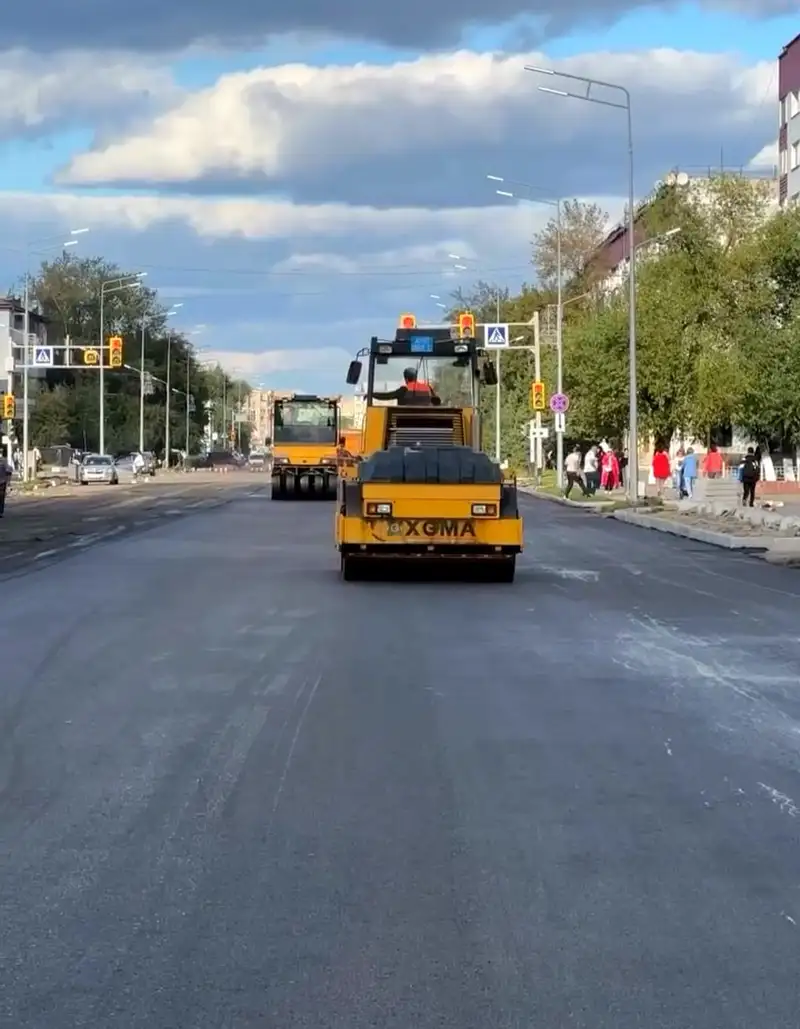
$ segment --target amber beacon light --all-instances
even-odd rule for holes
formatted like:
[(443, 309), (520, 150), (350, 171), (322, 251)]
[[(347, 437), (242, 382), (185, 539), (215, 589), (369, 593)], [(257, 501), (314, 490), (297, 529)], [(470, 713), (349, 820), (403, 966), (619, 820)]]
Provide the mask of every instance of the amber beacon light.
[(417, 324), (416, 317), (412, 314), (407, 313), (400, 316), (399, 327), (402, 329), (415, 329)]
[(459, 335), (461, 339), (470, 338), (474, 338), (475, 334), (475, 318), (473, 314), (469, 312), (461, 312), (458, 317), (458, 325)]

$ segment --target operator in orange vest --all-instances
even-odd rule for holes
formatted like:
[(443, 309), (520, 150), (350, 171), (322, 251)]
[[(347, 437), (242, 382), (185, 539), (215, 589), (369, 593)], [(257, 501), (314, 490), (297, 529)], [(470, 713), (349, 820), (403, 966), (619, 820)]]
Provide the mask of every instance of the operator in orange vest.
[(384, 401), (396, 400), (399, 405), (415, 405), (426, 404), (441, 405), (441, 399), (435, 395), (431, 386), (426, 382), (419, 380), (416, 369), (410, 367), (405, 369), (403, 373), (404, 383), (395, 390), (387, 392), (373, 392), (373, 399)]

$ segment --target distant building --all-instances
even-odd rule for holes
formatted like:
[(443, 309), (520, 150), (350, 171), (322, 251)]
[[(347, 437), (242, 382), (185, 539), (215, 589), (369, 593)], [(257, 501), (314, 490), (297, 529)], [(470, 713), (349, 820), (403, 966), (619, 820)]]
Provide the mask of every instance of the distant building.
[(778, 58), (778, 95), (780, 112), (778, 145), (779, 159), (779, 198), (782, 206), (800, 201), (800, 34), (784, 46)]

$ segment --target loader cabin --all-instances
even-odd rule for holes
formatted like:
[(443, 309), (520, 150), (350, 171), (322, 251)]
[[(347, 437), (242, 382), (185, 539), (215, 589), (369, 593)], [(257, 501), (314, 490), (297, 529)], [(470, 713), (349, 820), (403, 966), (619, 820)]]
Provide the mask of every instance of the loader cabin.
[[(373, 336), (369, 348), (359, 353), (358, 358), (367, 358), (365, 453), (393, 446), (436, 447), (455, 445), (481, 449), (478, 414), (480, 385), (496, 385), (495, 367), (484, 359), (484, 353), (474, 338), (454, 338), (454, 331), (450, 326), (414, 329), (398, 328), (394, 341), (384, 341)], [(358, 385), (364, 371), (362, 360), (358, 359), (350, 363), (347, 378), (348, 385)]]

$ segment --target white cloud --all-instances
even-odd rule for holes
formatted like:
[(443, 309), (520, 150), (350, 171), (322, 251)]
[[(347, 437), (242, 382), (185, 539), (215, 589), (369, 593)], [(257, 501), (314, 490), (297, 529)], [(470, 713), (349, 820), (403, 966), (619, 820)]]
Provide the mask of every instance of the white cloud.
[(777, 168), (779, 163), (778, 143), (777, 140), (763, 147), (747, 166), (754, 170), (771, 170)]
[[(296, 246), (301, 241), (332, 237), (347, 240), (357, 235), (383, 239), (382, 253), (365, 252), (348, 256), (315, 249), (306, 254), (300, 250), (272, 270), (374, 271), (403, 265), (411, 269), (422, 263), (438, 264), (451, 250), (461, 254), (467, 246), (476, 256), (499, 243), (507, 244), (509, 240), (523, 244), (553, 214), (549, 208), (531, 205), (522, 207), (510, 202), (488, 207), (442, 208), (409, 207), (383, 209), (337, 203), (313, 205), (268, 200), (138, 195), (92, 195), (80, 193), (34, 193), (0, 192), (0, 211), (11, 217), (61, 223), (65, 227), (74, 223), (136, 234), (177, 224), (207, 241), (224, 239), (290, 241)], [(586, 197), (616, 214), (620, 201), (615, 197)], [(392, 241), (407, 244), (401, 247), (392, 246)], [(410, 242), (422, 236), (423, 243)]]
[(177, 102), (179, 93), (168, 70), (149, 60), (112, 52), (101, 55), (78, 52), (65, 52), (43, 56), (19, 50), (0, 52), (0, 135), (9, 136), (27, 133), (40, 133), (87, 121), (95, 123), (114, 113), (118, 129), (122, 112), (129, 117), (133, 112), (148, 110), (167, 102)]
[(284, 349), (249, 351), (210, 350), (203, 354), (203, 359), (218, 363), (228, 372), (254, 381), (260, 378), (269, 379), (277, 374), (292, 373), (311, 373), (315, 378), (332, 375), (342, 379), (353, 354), (343, 348), (331, 347), (305, 349)]
[[(648, 52), (587, 54), (554, 62), (540, 54), (509, 56), (465, 51), (429, 55), (395, 64), (315, 67), (295, 64), (224, 75), (212, 87), (192, 94), (138, 132), (76, 156), (62, 174), (63, 183), (90, 184), (157, 182), (176, 185), (200, 181), (268, 180), (286, 187), (318, 177), (331, 184), (331, 173), (378, 158), (391, 162), (395, 179), (440, 175), (446, 161), (459, 162), (463, 153), (496, 154), (502, 160), (513, 149), (515, 164), (531, 147), (540, 164), (559, 151), (565, 164), (588, 164), (586, 154), (609, 134), (609, 121), (597, 106), (547, 96), (535, 88), (547, 80), (523, 70), (526, 62), (622, 82), (632, 90), (637, 149), (665, 153), (659, 160), (674, 162), (679, 143), (684, 157), (688, 147), (707, 147), (709, 120), (715, 124), (715, 138), (750, 147), (749, 154), (765, 141), (774, 122), (774, 99), (767, 88), (775, 72), (772, 61), (748, 66), (736, 55), (660, 49)], [(356, 178), (349, 183), (352, 191), (367, 187)], [(525, 125), (525, 139), (520, 140), (519, 125)]]

